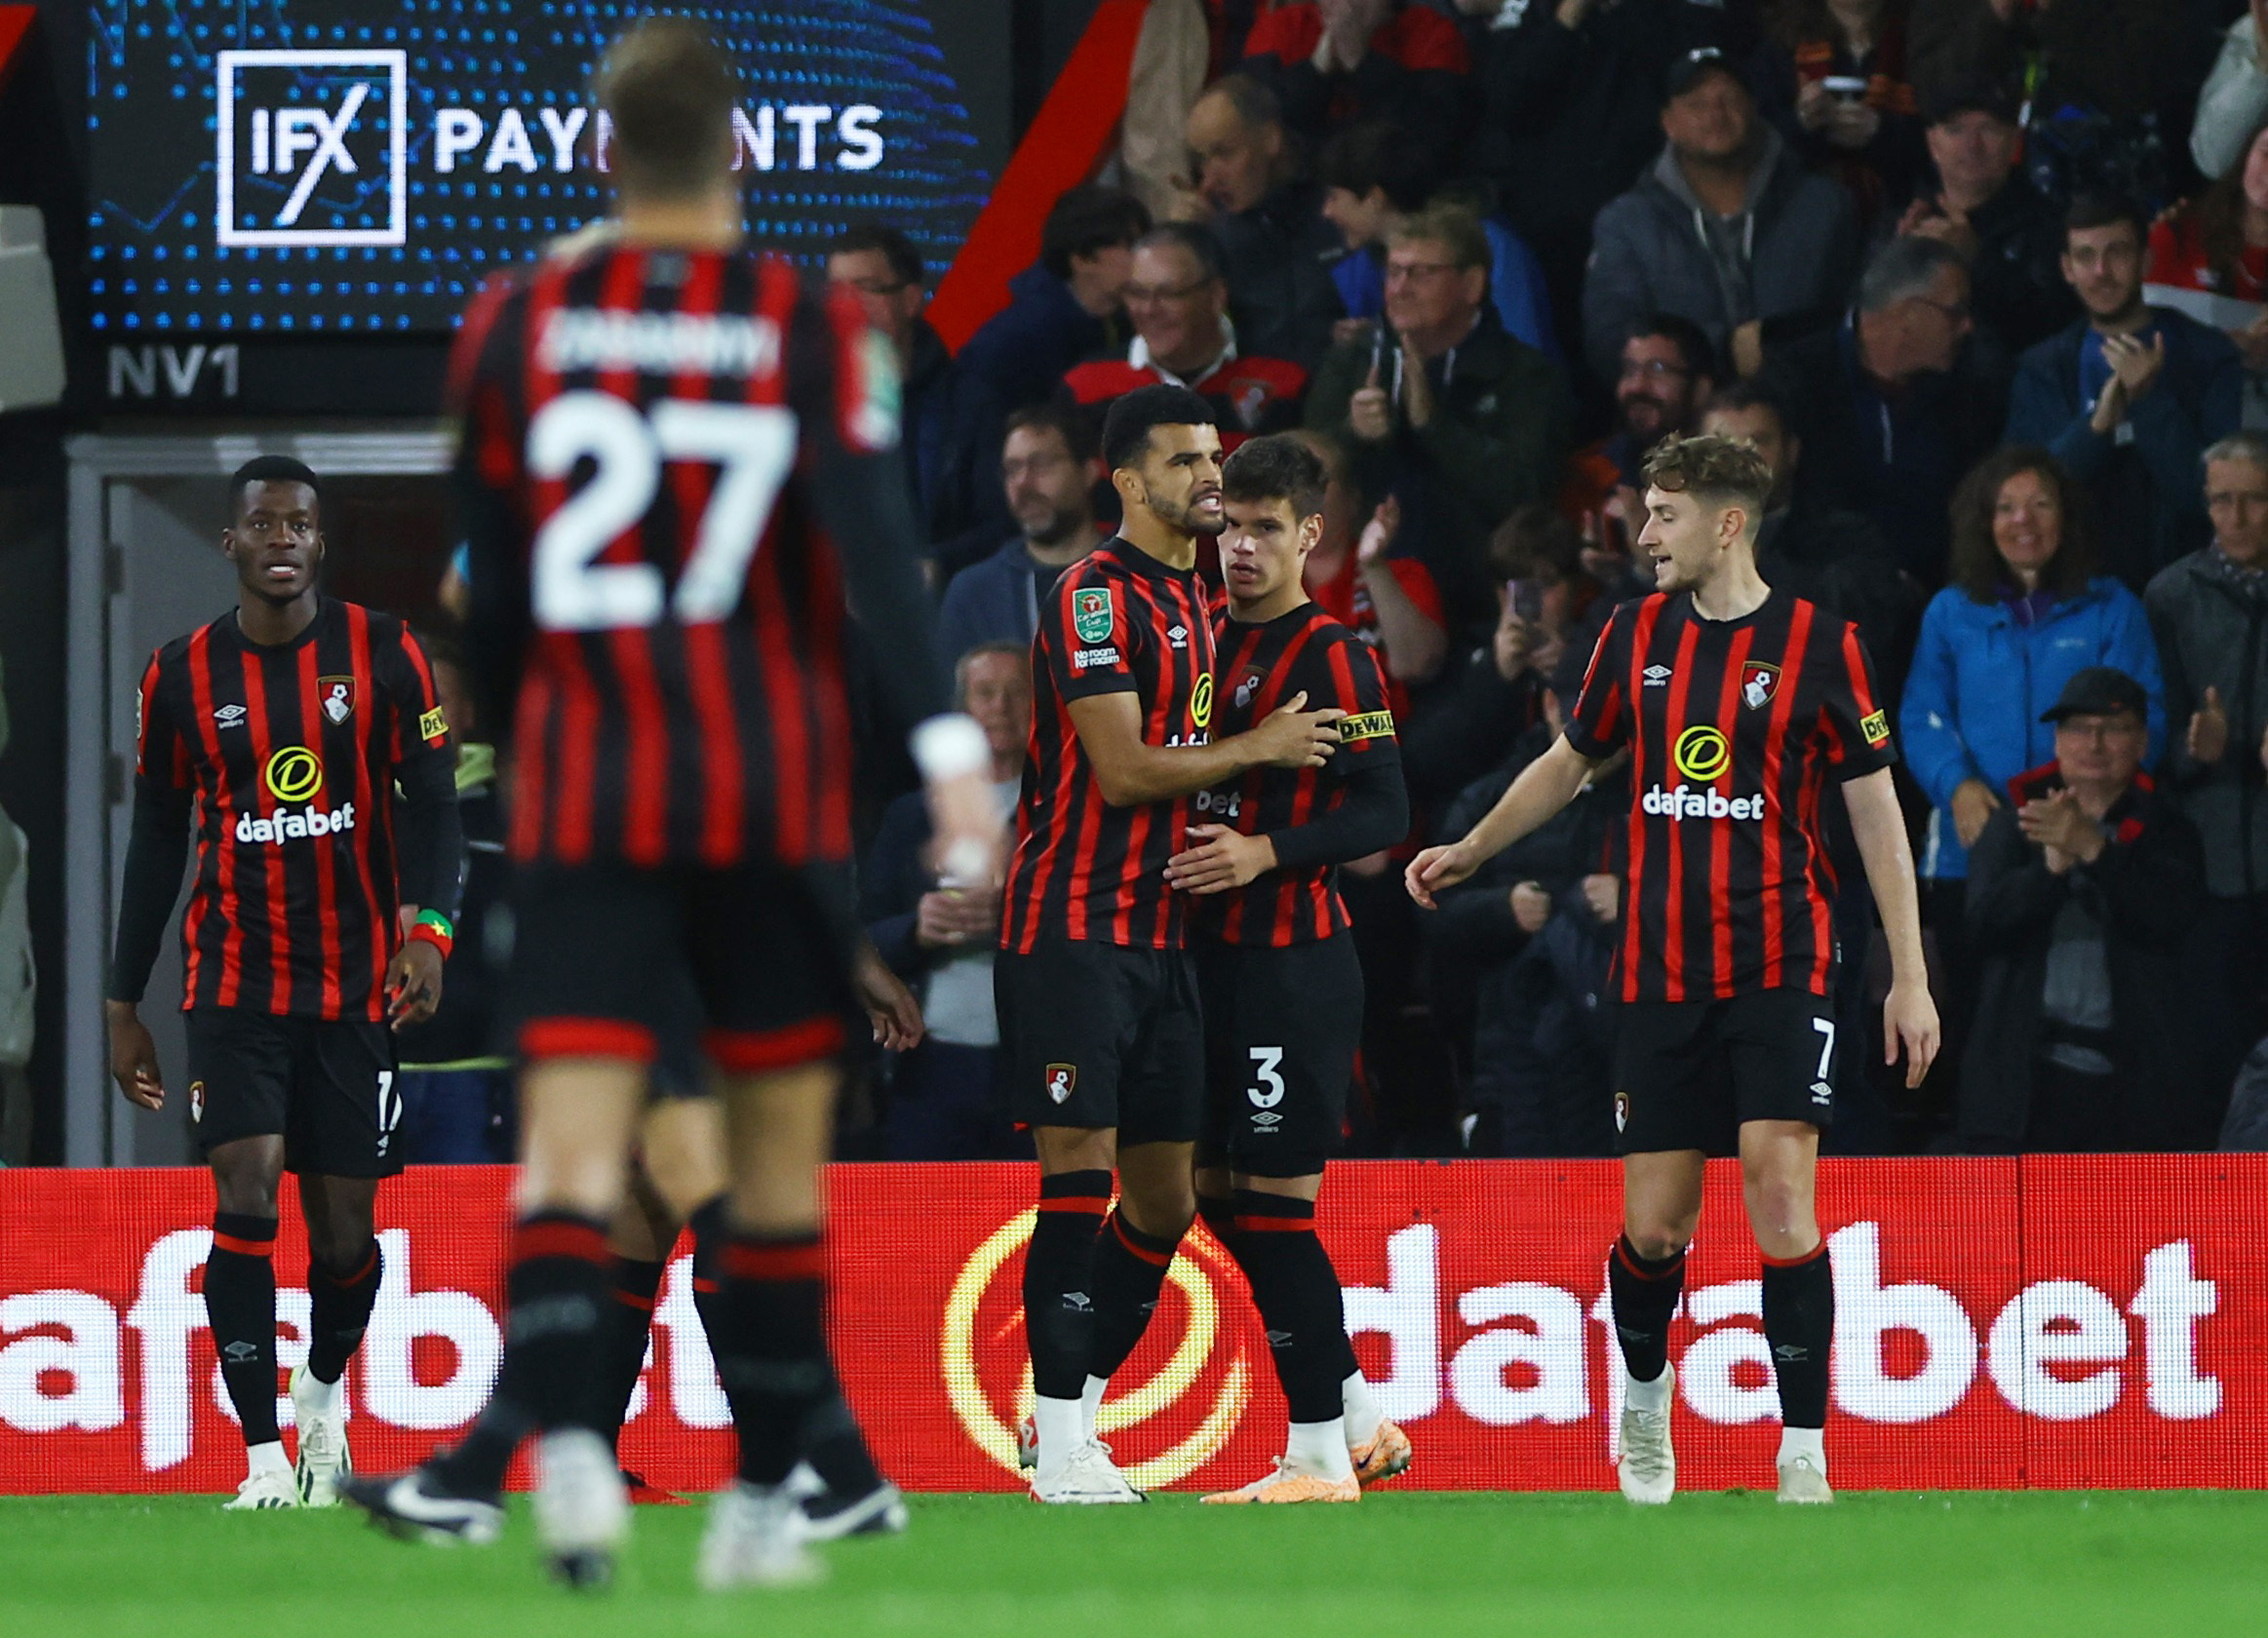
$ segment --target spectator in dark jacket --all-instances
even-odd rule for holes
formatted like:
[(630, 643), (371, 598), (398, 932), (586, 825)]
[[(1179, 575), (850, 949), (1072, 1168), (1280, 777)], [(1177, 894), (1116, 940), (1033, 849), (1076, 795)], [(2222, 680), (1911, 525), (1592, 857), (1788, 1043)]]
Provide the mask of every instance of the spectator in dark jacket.
[(1807, 165), (1835, 178), (1856, 200), (1863, 228), (1911, 197), (1926, 162), (1917, 98), (1907, 68), (1905, 6), (1895, 0), (1780, 0), (1753, 64), (1760, 105)]
[(2169, 748), (2160, 772), (2169, 793), (2199, 829), (2204, 844), (2208, 900), (2201, 928), (2200, 973), (2212, 990), (2217, 1071), (2225, 1077), (2245, 1051), (2268, 1034), (2268, 438), (2248, 431), (2220, 442), (2207, 453), (2205, 487), (2215, 543), (2177, 562), (2152, 578), (2144, 598), (2165, 679)]
[(1320, 190), (1299, 178), (1297, 162), (1274, 92), (1247, 75), (1231, 75), (1213, 84), (1192, 108), (1188, 123), (1189, 144), (1198, 164), (1198, 189), (1227, 260), (1231, 306), (1243, 346), (1256, 355), (1284, 358), (1311, 370), (1331, 345), (1334, 323), (1345, 314), (1330, 270), (1344, 253), (1338, 231), (1322, 218)]
[(1514, 506), (1554, 493), (1574, 415), (1557, 369), (1543, 355), (1506, 335), (1486, 308), (1487, 248), (1475, 221), (1463, 211), (1437, 206), (1402, 224), (1389, 241), (1387, 314), (1390, 326), (1337, 347), (1318, 372), (1308, 403), (1307, 423), (1346, 442), (1367, 495), (1396, 494), (1405, 530), (1443, 586), (1452, 631), (1487, 617), (1489, 609), (1480, 566), (1487, 534)]
[(1877, 683), (1884, 698), (1899, 696), (1924, 597), (1921, 586), (1903, 570), (1872, 520), (1835, 505), (1834, 498), (1798, 481), (1804, 446), (1793, 410), (1764, 382), (1735, 382), (1710, 400), (1698, 430), (1753, 442), (1773, 470), (1774, 486), (1756, 540), (1757, 570), (1768, 584), (1785, 589), (1857, 625), (1875, 667)]
[(1610, 380), (1623, 342), (1645, 314), (1674, 312), (1699, 324), (1738, 373), (1751, 373), (1761, 356), (1765, 328), (1827, 320), (1846, 300), (1858, 254), (1856, 219), (1850, 197), (1833, 182), (1805, 171), (1777, 130), (1760, 120), (1745, 83), (1723, 54), (1707, 51), (1683, 59), (1670, 72), (1660, 123), (1668, 142), (1650, 173), (1598, 214), (1584, 297), (1584, 356), (1600, 380)]
[(1773, 347), (1762, 378), (1795, 407), (1806, 445), (1801, 476), (1806, 503), (1849, 508), (1870, 518), (1920, 584), (1941, 583), (1948, 542), (1948, 504), (1961, 475), (1995, 443), (2002, 393), (1964, 346), (1970, 329), (1968, 273), (1956, 251), (1931, 238), (1894, 238), (1877, 253), (1861, 282), (1855, 310), (1837, 328)]
[(937, 645), (940, 653), (960, 655), (989, 643), (1011, 643), (1028, 649), (1036, 632), (1039, 603), (1065, 568), (1084, 558), (1099, 542), (1093, 507), (1094, 486), (1103, 479), (1094, 430), (1086, 414), (1063, 405), (1042, 405), (1011, 413), (1000, 462), (1003, 487), (1019, 532), (993, 554), (958, 573), (947, 586), (938, 617)]
[[(860, 879), (860, 915), (878, 954), (922, 998), (923, 1038), (896, 1060), (885, 1130), (885, 1156), (898, 1160), (1030, 1158), (1031, 1142), (1016, 1132), (995, 1079), (998, 1034), (991, 975), (1001, 905), (999, 888), (939, 880), (924, 858), (931, 827), (923, 794), (913, 792), (895, 801), (884, 816)], [(1033, 706), (1028, 649), (1013, 644), (991, 644), (960, 656), (957, 669), (960, 704), (982, 726), (991, 750), (993, 786), (1003, 824), (1008, 822), (1017, 802)]]
[(2147, 741), (2144, 692), (2136, 681), (2109, 667), (2074, 675), (2049, 718), (2055, 722), (2056, 760), (2016, 778), (1971, 856), (1966, 921), (1983, 961), (1975, 1019), (1963, 1069), (1958, 1127), (1971, 1150), (2083, 1151), (2209, 1147), (2221, 1111), (2200, 1095), (2193, 1054), (2195, 975), (2181, 954), (2206, 898), (2202, 848), (2194, 826), (2163, 800), (2140, 769)]
[[(1600, 1006), (1620, 919), (1622, 880), (1608, 863), (1631, 797), (1625, 757), (1597, 770), (1574, 802), (1536, 832), (1490, 861), (1474, 878), (1443, 895), (1430, 948), (1433, 969), (1454, 984), (1460, 968), (1472, 975), (1472, 1070), (1465, 1106), (1467, 1151), (1482, 1156), (1553, 1157), (1604, 1156), (1614, 1151), (1611, 1086), (1611, 1012)], [(1466, 790), (1445, 816), (1446, 834), (1462, 834), (1561, 732), (1581, 676), (1561, 677), (1544, 695), (1545, 718), (1523, 735), (1503, 766)]]
[(2011, 402), (2006, 441), (2045, 445), (2092, 491), (2107, 567), (2138, 594), (2160, 568), (2209, 542), (2209, 530), (2197, 479), (2203, 449), (2238, 429), (2244, 386), (2243, 359), (2225, 335), (2171, 309), (2148, 307), (2142, 297), (2148, 224), (2132, 202), (2105, 196), (2075, 199), (2067, 217), (2063, 271), (2086, 310), (2086, 318), (2023, 355)]
[(2064, 232), (2061, 214), (2017, 167), (2023, 141), (2015, 98), (2004, 85), (1981, 76), (1968, 76), (1931, 94), (1925, 105), (1927, 142), (1936, 181), (1911, 203), (1897, 230), (1939, 238), (1959, 252), (1968, 263), (1972, 285), (1972, 309), (1979, 327), (2013, 355), (2035, 345), (2070, 322), (2078, 307), (2060, 270)]
[(1006, 410), (1042, 402), (1055, 393), (1065, 371), (1083, 359), (1123, 350), (1131, 332), (1122, 310), (1122, 292), (1131, 272), (1131, 247), (1152, 225), (1148, 211), (1133, 196), (1112, 187), (1074, 187), (1059, 198), (1046, 216), (1039, 260), (1010, 280), (1010, 304), (984, 324), (962, 348), (958, 360), (963, 370), (988, 384), (997, 402)]
[(1485, 110), (1475, 144), (1475, 164), (1496, 185), (1511, 223), (1540, 255), (1552, 295), (1556, 333), (1571, 340), (1581, 332), (1582, 291), (1593, 221), (1608, 203), (1625, 190), (1660, 150), (1662, 89), (1672, 64), (1697, 49), (1727, 46), (1725, 9), (1709, 0), (1531, 0), (1526, 6), (1499, 11), (1475, 69)]
[(1450, 18), (1408, 0), (1291, 0), (1258, 19), (1246, 40), (1240, 72), (1270, 85), (1281, 101), (1286, 126), (1311, 144), (1319, 144), (1331, 131), (1370, 117), (1390, 119), (1419, 138), (1439, 163), (1450, 164), (1458, 157), (1468, 122), (1469, 61), (1464, 37)]
[(2069, 104), (2129, 126), (2151, 114), (2170, 136), (2186, 128), (2184, 104), (2193, 98), (2217, 44), (2195, 7), (2176, 0), (2053, 0), (2053, 4), (2022, 4), (2015, 0), (1914, 0), (1910, 27), (1912, 74), (1923, 90), (1978, 71), (2012, 84), (2020, 81), (2034, 53), (2045, 72), (2033, 100), (2044, 117)]
[(957, 363), (922, 314), (928, 298), (924, 263), (910, 239), (894, 228), (866, 222), (838, 233), (828, 252), (827, 276), (855, 292), (873, 327), (892, 342), (900, 367), (900, 450), (922, 537), (943, 573), (950, 574), (991, 549), (1010, 524), (995, 462), (1004, 410), (982, 376)]

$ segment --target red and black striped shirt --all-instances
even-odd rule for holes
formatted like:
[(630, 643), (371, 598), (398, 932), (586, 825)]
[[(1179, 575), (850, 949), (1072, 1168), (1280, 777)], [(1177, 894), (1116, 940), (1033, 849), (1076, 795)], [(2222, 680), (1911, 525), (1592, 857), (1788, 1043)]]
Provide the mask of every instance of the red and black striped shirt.
[[(326, 598), (306, 630), (291, 643), (269, 648), (245, 640), (233, 612), (159, 649), (145, 671), (138, 697), (137, 778), (150, 796), (197, 800), (195, 881), (182, 924), (186, 1007), (227, 1007), (334, 1021), (382, 1019), (384, 971), (400, 938), (395, 786), (449, 788), (454, 757), (426, 658), (398, 618)], [(128, 993), (138, 995), (147, 960)]]
[(1828, 994), (1836, 954), (1830, 919), (1836, 877), (1820, 833), (1820, 796), (1827, 776), (1853, 780), (1896, 762), (1888, 722), (1856, 627), (1794, 596), (1775, 590), (1754, 612), (1718, 622), (1696, 614), (1690, 595), (1657, 595), (1619, 606), (1602, 635), (1566, 735), (1577, 750), (1596, 759), (1627, 746), (1633, 759), (1624, 925), (1616, 959), (1622, 1000), (1684, 1001), (1785, 987)]
[(1191, 799), (1114, 807), (1106, 802), (1069, 711), (1070, 701), (1115, 692), (1134, 693), (1141, 707), (1143, 738), (1158, 747), (1209, 744), (1214, 687), (1214, 644), (1208, 594), (1195, 571), (1173, 568), (1115, 537), (1062, 574), (1042, 604), (1033, 652), (1034, 715), (1003, 916), (1002, 948), (1029, 953), (1042, 934), (1140, 948), (1179, 948), (1184, 941), (1183, 905), (1163, 881), (1164, 864), (1183, 847)]
[(896, 444), (895, 366), (847, 294), (807, 288), (788, 263), (748, 254), (613, 247), (542, 263), (487, 289), (467, 313), (450, 376), (463, 426), (458, 470), (471, 553), (474, 649), (486, 704), (508, 711), (516, 767), (510, 852), (520, 861), (733, 864), (761, 856), (796, 864), (849, 856), (852, 736), (843, 673), (845, 604), (842, 564), (821, 522), (818, 465), (830, 451), (876, 455)]
[[(1349, 782), (1370, 767), (1399, 768), (1398, 741), (1384, 681), (1369, 644), (1314, 603), (1306, 603), (1271, 621), (1244, 625), (1223, 617), (1218, 632), (1215, 729), (1224, 739), (1246, 731), (1304, 691), (1306, 711), (1342, 710), (1342, 749), (1322, 768), (1256, 768), (1194, 799), (1194, 819), (1275, 838), (1279, 866), (1238, 890), (1193, 900), (1200, 931), (1232, 946), (1276, 948), (1327, 939), (1350, 924), (1337, 886), (1336, 859), (1310, 861), (1292, 834), (1325, 819), (1346, 803)], [(1399, 839), (1388, 834), (1377, 845)]]

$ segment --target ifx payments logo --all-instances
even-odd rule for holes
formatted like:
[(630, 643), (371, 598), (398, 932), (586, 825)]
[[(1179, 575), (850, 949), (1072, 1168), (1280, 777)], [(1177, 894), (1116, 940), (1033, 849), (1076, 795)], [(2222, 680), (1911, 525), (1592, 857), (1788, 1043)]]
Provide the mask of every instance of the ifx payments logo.
[(223, 247), (339, 247), (406, 245), (408, 221), (408, 67), (405, 50), (222, 50), (216, 56), (216, 240)]

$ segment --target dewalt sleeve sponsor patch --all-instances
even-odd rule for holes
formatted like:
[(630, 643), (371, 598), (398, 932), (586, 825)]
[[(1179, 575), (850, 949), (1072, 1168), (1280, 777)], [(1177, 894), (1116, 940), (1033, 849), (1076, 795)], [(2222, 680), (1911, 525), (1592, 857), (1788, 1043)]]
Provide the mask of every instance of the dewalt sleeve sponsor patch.
[(1870, 747), (1880, 747), (1889, 741), (1890, 733), (1886, 712), (1878, 710), (1861, 719), (1860, 731)]
[(1352, 715), (1342, 720), (1339, 725), (1343, 745), (1368, 740), (1394, 736), (1395, 728), (1391, 711), (1382, 711)]
[(418, 727), (420, 736), (429, 743), (439, 742), (447, 736), (448, 726), (444, 713), (440, 706), (423, 713), (419, 719)]

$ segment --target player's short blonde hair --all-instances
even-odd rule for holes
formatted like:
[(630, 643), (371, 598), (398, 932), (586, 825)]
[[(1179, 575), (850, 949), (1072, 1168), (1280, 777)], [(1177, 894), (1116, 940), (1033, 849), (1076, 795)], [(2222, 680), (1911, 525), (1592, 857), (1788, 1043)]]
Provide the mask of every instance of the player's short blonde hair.
[(733, 141), (732, 117), (740, 87), (729, 62), (701, 27), (687, 19), (658, 16), (635, 24), (612, 42), (593, 80), (596, 98), (612, 126), (610, 164), (619, 187), (647, 197), (682, 198), (702, 194), (728, 172)]
[(1746, 513), (1751, 532), (1761, 521), (1773, 487), (1773, 471), (1751, 441), (1711, 434), (1666, 438), (1651, 451), (1641, 467), (1644, 484), (1666, 491), (1691, 493), (1707, 504), (1720, 508), (1739, 506)]

